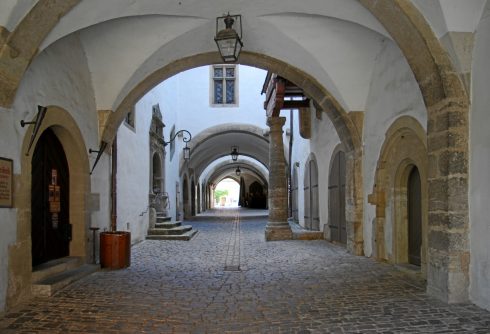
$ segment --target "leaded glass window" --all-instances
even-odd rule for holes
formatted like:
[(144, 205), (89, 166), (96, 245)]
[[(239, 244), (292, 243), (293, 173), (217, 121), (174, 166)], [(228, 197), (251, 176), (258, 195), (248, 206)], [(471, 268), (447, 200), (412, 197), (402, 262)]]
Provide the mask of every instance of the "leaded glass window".
[(213, 76), (212, 81), (213, 87), (212, 104), (217, 105), (237, 105), (236, 73), (236, 69), (235, 65), (214, 65), (212, 73)]

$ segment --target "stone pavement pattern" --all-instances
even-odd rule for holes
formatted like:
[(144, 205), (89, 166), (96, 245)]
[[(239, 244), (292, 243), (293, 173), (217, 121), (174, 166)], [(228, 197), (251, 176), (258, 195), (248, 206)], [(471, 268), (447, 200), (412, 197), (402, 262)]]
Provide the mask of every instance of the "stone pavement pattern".
[[(351, 256), (343, 248), (322, 240), (312, 241), (286, 241), (264, 242), (264, 231), (267, 218), (242, 218), (239, 227), (240, 243), (236, 244), (237, 225), (232, 224), (233, 218), (212, 219), (208, 216), (190, 222), (199, 230), (199, 234), (189, 242), (147, 240), (132, 247), (132, 267), (117, 271), (101, 271), (85, 278), (50, 298), (32, 300), (0, 318), (0, 333), (490, 333), (490, 313), (472, 305), (446, 305), (425, 295), (424, 282), (387, 264), (378, 263), (368, 258)], [(225, 265), (230, 259), (230, 247), (239, 247), (241, 271), (225, 271)]]

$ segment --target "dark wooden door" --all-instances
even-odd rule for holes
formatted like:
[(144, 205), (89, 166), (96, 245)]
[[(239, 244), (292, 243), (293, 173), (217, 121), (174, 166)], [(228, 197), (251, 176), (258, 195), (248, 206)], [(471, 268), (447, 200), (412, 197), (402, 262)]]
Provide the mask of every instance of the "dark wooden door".
[(331, 239), (333, 241), (337, 241), (345, 244), (347, 240), (346, 228), (345, 209), (345, 181), (346, 177), (345, 172), (345, 152), (339, 151), (335, 156), (329, 176), (329, 223)]
[(420, 175), (418, 170), (415, 166), (410, 173), (408, 184), (408, 239), (409, 249), (408, 251), (409, 263), (419, 266), (421, 265), (421, 257), (422, 233), (421, 193), (421, 184)]
[(48, 129), (41, 136), (37, 144), (32, 157), (31, 217), (32, 259), (32, 266), (69, 255), (69, 243), (71, 239), (71, 226), (69, 220), (69, 170), (65, 154), (61, 144), (52, 130)]

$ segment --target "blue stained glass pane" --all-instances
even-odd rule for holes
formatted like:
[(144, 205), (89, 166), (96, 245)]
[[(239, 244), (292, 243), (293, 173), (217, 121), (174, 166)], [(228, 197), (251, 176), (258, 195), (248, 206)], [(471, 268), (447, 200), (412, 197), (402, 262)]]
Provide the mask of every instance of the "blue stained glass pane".
[(214, 80), (214, 104), (222, 104), (223, 102), (223, 82), (220, 80)]
[(235, 75), (235, 69), (233, 68), (226, 68), (226, 77), (234, 77)]
[(234, 80), (226, 80), (226, 102), (227, 104), (231, 104), (235, 103), (234, 96), (235, 98), (234, 85)]
[(215, 67), (214, 70), (214, 77), (223, 77), (223, 70), (224, 69), (220, 68)]

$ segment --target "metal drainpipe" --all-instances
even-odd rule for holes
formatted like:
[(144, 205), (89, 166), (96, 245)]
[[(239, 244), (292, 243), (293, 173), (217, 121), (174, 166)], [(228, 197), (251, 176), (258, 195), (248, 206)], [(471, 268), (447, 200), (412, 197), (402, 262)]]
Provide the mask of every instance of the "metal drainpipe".
[(112, 194), (111, 219), (111, 231), (114, 232), (117, 230), (117, 133), (112, 146), (112, 165), (111, 163), (112, 171), (112, 182), (111, 186), (112, 190), (111, 189)]

